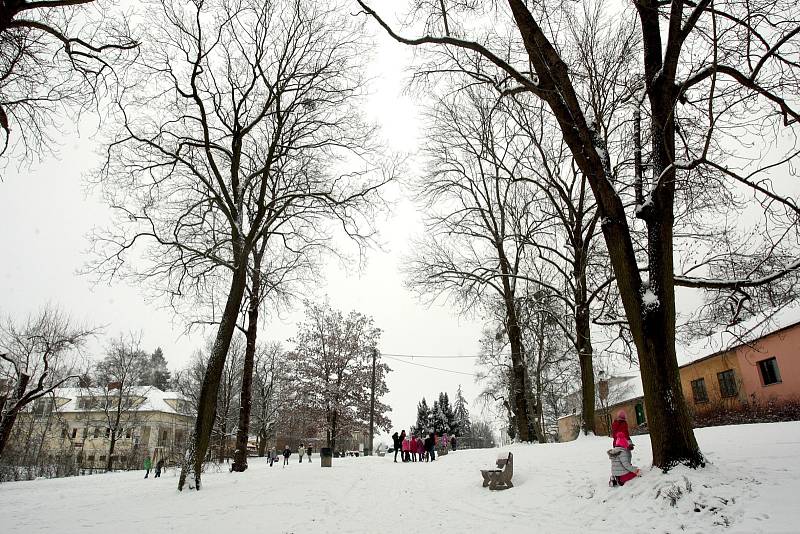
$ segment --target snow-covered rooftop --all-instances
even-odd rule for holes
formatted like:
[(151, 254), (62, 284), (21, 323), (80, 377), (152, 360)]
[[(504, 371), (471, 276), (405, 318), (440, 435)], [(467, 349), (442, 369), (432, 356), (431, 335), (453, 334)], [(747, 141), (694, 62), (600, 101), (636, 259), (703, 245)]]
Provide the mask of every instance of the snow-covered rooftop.
[[(122, 394), (145, 398), (143, 402), (135, 407), (136, 411), (145, 412), (160, 412), (176, 414), (186, 413), (186, 409), (182, 411), (175, 409), (188, 400), (181, 393), (172, 391), (164, 391), (152, 386), (136, 386), (125, 390)], [(57, 412), (69, 412), (86, 411), (78, 406), (78, 399), (84, 397), (105, 398), (106, 394), (112, 399), (118, 392), (114, 390), (108, 391), (100, 386), (90, 388), (59, 388), (54, 391), (54, 396), (58, 399), (67, 399), (66, 403), (62, 404), (58, 403)], [(180, 401), (171, 403), (167, 401)]]
[(771, 311), (757, 315), (747, 320), (705, 337), (697, 339), (685, 345), (677, 344), (676, 349), (678, 365), (681, 367), (718, 353), (727, 351), (754, 341), (785, 328), (800, 323), (800, 303), (785, 307), (777, 312)]

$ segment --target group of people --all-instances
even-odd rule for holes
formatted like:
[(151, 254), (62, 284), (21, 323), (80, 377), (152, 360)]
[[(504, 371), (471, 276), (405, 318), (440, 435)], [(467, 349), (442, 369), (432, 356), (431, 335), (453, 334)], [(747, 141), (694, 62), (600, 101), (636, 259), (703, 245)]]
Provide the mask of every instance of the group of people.
[(441, 437), (434, 432), (432, 432), (423, 440), (421, 436), (413, 435), (407, 435), (404, 429), (399, 435), (396, 431), (392, 436), (394, 451), (394, 461), (396, 464), (398, 453), (401, 453), (401, 462), (420, 462), (435, 461), (436, 457), (436, 448), (439, 447), (446, 449), (451, 448), (455, 451), (456, 445), (456, 436), (448, 437), (447, 433), (443, 433)]
[[(152, 469), (152, 460), (149, 455), (145, 457), (143, 466), (146, 472), (144, 477), (145, 479), (149, 477), (150, 470)], [(166, 461), (162, 458), (156, 463), (155, 469), (155, 473), (154, 478), (159, 478), (163, 469)]]
[(608, 450), (607, 453), (611, 461), (611, 477), (609, 481), (609, 486), (622, 486), (627, 482), (640, 475), (640, 469), (632, 464), (632, 452), (634, 446), (631, 440), (625, 412), (620, 410), (612, 424), (612, 449)]
[[(308, 458), (308, 463), (311, 463), (312, 450), (313, 448), (310, 444), (307, 448), (301, 443), (298, 447), (297, 451), (299, 458), (299, 463), (303, 463), (304, 456)], [(278, 460), (278, 454), (276, 448), (272, 447), (268, 452), (269, 466), (272, 467)], [(289, 459), (292, 453), (292, 451), (287, 443), (282, 453), (283, 459), (283, 467), (285, 468), (289, 463)]]

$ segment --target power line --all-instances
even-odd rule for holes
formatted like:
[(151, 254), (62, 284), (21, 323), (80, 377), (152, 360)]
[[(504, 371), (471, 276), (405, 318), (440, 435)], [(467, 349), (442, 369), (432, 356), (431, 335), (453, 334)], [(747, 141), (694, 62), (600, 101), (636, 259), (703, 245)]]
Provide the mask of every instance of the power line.
[(447, 369), (427, 365), (408, 361), (392, 356), (393, 355), (381, 354), (390, 359), (403, 363), (440, 371), (469, 376), (473, 377), (477, 376), (476, 374)]
[(410, 358), (439, 359), (472, 359), (480, 357), (484, 355), (429, 355), (407, 354), (403, 354), (383, 353), (382, 351), (381, 355), (389, 357), (404, 358)]

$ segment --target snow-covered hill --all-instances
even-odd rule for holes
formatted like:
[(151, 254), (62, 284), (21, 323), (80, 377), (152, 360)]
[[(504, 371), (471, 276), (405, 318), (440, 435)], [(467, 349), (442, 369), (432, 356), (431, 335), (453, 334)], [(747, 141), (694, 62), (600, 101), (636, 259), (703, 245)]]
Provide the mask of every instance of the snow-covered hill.
[[(620, 488), (608, 488), (609, 463), (606, 454), (610, 439), (590, 437), (563, 444), (510, 446), (515, 456), (514, 489), (495, 493), (481, 487), (480, 468), (492, 465), (499, 449), (458, 451), (429, 464), (395, 464), (389, 457), (334, 459), (334, 468), (321, 469), (316, 454), (313, 464), (298, 464), (294, 454), (288, 468), (270, 467), (257, 458), (246, 473), (211, 472), (205, 475), (203, 491), (177, 493), (175, 473), (169, 470), (163, 478), (143, 480), (143, 472), (122, 473), (0, 484), (0, 533), (76, 532), (119, 533), (167, 532), (216, 533), (437, 533), (622, 532), (701, 532), (800, 532), (800, 422), (701, 428), (696, 433), (710, 466), (698, 471), (678, 468), (665, 475), (655, 470), (643, 469), (644, 476)], [(634, 462), (645, 467), (650, 459), (649, 439), (635, 436)]]

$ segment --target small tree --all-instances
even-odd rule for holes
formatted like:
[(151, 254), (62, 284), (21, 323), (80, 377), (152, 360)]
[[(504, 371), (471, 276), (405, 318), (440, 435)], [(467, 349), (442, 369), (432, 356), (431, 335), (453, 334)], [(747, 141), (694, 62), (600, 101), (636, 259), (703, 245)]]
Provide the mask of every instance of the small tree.
[(80, 350), (89, 338), (95, 335), (95, 330), (76, 325), (70, 317), (53, 307), (47, 307), (35, 315), (31, 315), (23, 323), (16, 323), (8, 316), (0, 326), (0, 374), (11, 386), (8, 397), (0, 397), (0, 457), (6, 446), (19, 413), (26, 406), (48, 395), (67, 381), (78, 377), (78, 357)]
[(451, 431), (458, 436), (463, 436), (469, 434), (471, 425), (467, 403), (463, 395), (461, 385), (459, 384), (456, 394), (453, 411), (454, 415), (454, 426)]
[(152, 386), (164, 391), (168, 390), (171, 379), (171, 375), (164, 357), (162, 349), (158, 347), (149, 358), (149, 362), (146, 362), (142, 380), (140, 385)]
[(418, 404), (416, 424), (414, 426), (411, 430), (413, 434), (423, 434), (431, 429), (430, 416), (430, 410), (424, 396)]
[[(306, 301), (306, 321), (298, 325), (293, 358), (297, 377), (296, 402), (323, 415), (327, 446), (335, 449), (337, 438), (347, 432), (364, 429), (369, 421), (372, 356), (382, 331), (373, 325), (373, 319), (354, 311), (345, 316), (341, 311), (334, 310), (327, 304), (316, 305)], [(376, 389), (375, 426), (389, 431), (390, 422), (385, 413), (390, 409), (378, 401), (387, 390), (385, 378), (390, 369), (387, 365), (379, 362), (376, 366)]]
[(97, 363), (95, 371), (95, 381), (99, 387), (88, 388), (86, 397), (91, 400), (87, 410), (99, 409), (103, 423), (106, 429), (106, 438), (108, 442), (108, 450), (106, 460), (106, 471), (113, 471), (116, 443), (123, 436), (124, 430), (142, 422), (137, 408), (146, 400), (148, 386), (141, 387), (146, 375), (150, 356), (140, 348), (140, 335), (129, 334), (128, 336), (121, 335), (110, 343), (104, 359)]

